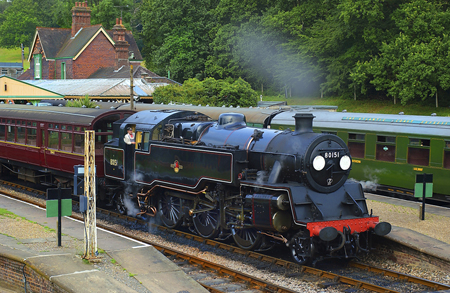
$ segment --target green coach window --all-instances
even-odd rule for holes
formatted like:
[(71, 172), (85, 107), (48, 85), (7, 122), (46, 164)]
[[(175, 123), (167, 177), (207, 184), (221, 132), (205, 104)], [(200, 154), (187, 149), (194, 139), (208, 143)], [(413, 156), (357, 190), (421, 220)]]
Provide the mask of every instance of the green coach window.
[(382, 161), (395, 162), (395, 149), (396, 137), (394, 136), (384, 136), (378, 135), (377, 137), (376, 154), (376, 159)]
[(415, 165), (428, 166), (429, 164), (430, 144), (430, 140), (426, 139), (410, 138), (408, 149), (408, 163), (411, 164)]
[(365, 152), (365, 134), (352, 133), (348, 133), (348, 145), (350, 152), (351, 156), (357, 158), (364, 158)]

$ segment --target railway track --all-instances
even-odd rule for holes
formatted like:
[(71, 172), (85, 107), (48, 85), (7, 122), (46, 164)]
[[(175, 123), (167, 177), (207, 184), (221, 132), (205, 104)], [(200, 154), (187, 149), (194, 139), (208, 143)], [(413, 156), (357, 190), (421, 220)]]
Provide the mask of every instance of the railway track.
[[(385, 269), (375, 267), (356, 262), (350, 262), (347, 269), (343, 269), (338, 273), (305, 266), (300, 266), (293, 262), (251, 251), (243, 250), (235, 246), (216, 241), (203, 238), (193, 234), (177, 230), (173, 230), (160, 226), (156, 226), (158, 229), (177, 236), (195, 241), (217, 248), (258, 260), (267, 263), (271, 270), (284, 269), (285, 275), (300, 281), (308, 280), (319, 283), (323, 288), (344, 285), (359, 289), (363, 289), (373, 292), (411, 292), (411, 287), (421, 291), (434, 290), (449, 290), (450, 286), (432, 281)], [(97, 226), (152, 245), (176, 263), (182, 266), (187, 273), (197, 274), (197, 279), (201, 277), (206, 279), (204, 270), (211, 271), (226, 277), (222, 277), (224, 282), (212, 285), (205, 282), (203, 286), (212, 292), (223, 292), (215, 288), (226, 287), (244, 288), (244, 284), (256, 292), (295, 292), (289, 289), (271, 284), (263, 280), (256, 279), (251, 276), (202, 259), (135, 236), (129, 233), (116, 231), (104, 225), (97, 224)], [(110, 210), (98, 209), (97, 212), (110, 216), (144, 225), (148, 225), (147, 221), (119, 214)], [(38, 193), (42, 196), (46, 193), (36, 190), (0, 180), (0, 184), (18, 188), (25, 191)], [(46, 205), (32, 200), (25, 200), (42, 207)], [(9, 196), (23, 200), (20, 196), (9, 194)], [(79, 216), (74, 215), (71, 217), (82, 220)]]

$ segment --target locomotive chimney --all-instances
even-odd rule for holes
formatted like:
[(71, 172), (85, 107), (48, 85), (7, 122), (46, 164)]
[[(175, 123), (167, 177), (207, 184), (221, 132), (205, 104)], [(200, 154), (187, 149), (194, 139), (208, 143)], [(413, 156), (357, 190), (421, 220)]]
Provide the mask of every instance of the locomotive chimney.
[(304, 133), (313, 132), (312, 127), (312, 122), (314, 117), (313, 114), (309, 113), (297, 113), (295, 114), (297, 115), (293, 116), (295, 120), (295, 133), (298, 134)]

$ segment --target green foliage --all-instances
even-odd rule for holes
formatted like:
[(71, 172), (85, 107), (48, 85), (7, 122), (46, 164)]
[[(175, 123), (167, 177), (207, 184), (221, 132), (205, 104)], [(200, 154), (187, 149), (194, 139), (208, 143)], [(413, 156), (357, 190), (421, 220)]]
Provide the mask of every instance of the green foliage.
[(109, 261), (113, 264), (116, 264), (118, 262), (114, 259), (112, 259)]
[(159, 87), (154, 91), (153, 96), (155, 103), (184, 103), (198, 105), (196, 104), (215, 106), (238, 106), (245, 107), (254, 106), (256, 105), (257, 93), (251, 89), (250, 84), (241, 79), (240, 78), (234, 81), (231, 79), (221, 80), (217, 80), (213, 78), (206, 78), (203, 82), (196, 79), (190, 79), (185, 82), (182, 87), (175, 85), (170, 85), (162, 87)]
[(98, 105), (96, 103), (91, 100), (90, 99), (88, 95), (85, 95), (84, 98), (83, 98), (76, 100), (68, 101), (66, 105), (66, 107), (81, 107), (85, 106), (87, 108), (94, 108)]
[(102, 26), (109, 30), (116, 24), (116, 18), (120, 18), (122, 14), (122, 23), (129, 31), (131, 28), (129, 24), (132, 16), (133, 6), (133, 0), (102, 0), (97, 4), (93, 3), (92, 11), (91, 16), (92, 14), (91, 23), (94, 24), (102, 24)]
[(22, 42), (24, 45), (31, 43), (33, 37), (35, 32), (36, 26), (40, 26), (42, 23), (35, 11), (39, 10), (38, 4), (31, 0), (14, 0), (11, 5), (7, 7), (5, 11), (0, 16), (0, 47), (11, 48), (18, 47)]
[(216, 1), (210, 0), (188, 0), (184, 1), (170, 0), (144, 0), (140, 6), (140, 17), (143, 28), (142, 32), (144, 44), (145, 61), (147, 68), (163, 76), (167, 75), (169, 70), (172, 79), (182, 82), (190, 78), (196, 78), (203, 79), (206, 58), (210, 53), (210, 40), (209, 31), (215, 23), (210, 11)]

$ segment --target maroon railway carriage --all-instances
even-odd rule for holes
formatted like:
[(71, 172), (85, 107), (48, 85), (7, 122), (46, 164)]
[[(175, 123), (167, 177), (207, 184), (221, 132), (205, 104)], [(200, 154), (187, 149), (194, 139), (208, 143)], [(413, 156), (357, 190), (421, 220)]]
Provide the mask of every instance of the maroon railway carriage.
[(0, 175), (8, 172), (16, 174), (22, 179), (32, 182), (47, 185), (54, 185), (57, 179), (70, 185), (73, 181), (74, 165), (84, 164), (84, 130), (94, 130), (96, 134), (95, 138), (96, 154), (97, 176), (100, 182), (104, 176), (103, 165), (103, 145), (113, 136), (113, 122), (130, 116), (135, 111), (125, 110), (115, 110), (63, 107), (40, 107), (20, 105), (1, 104), (0, 109)]

